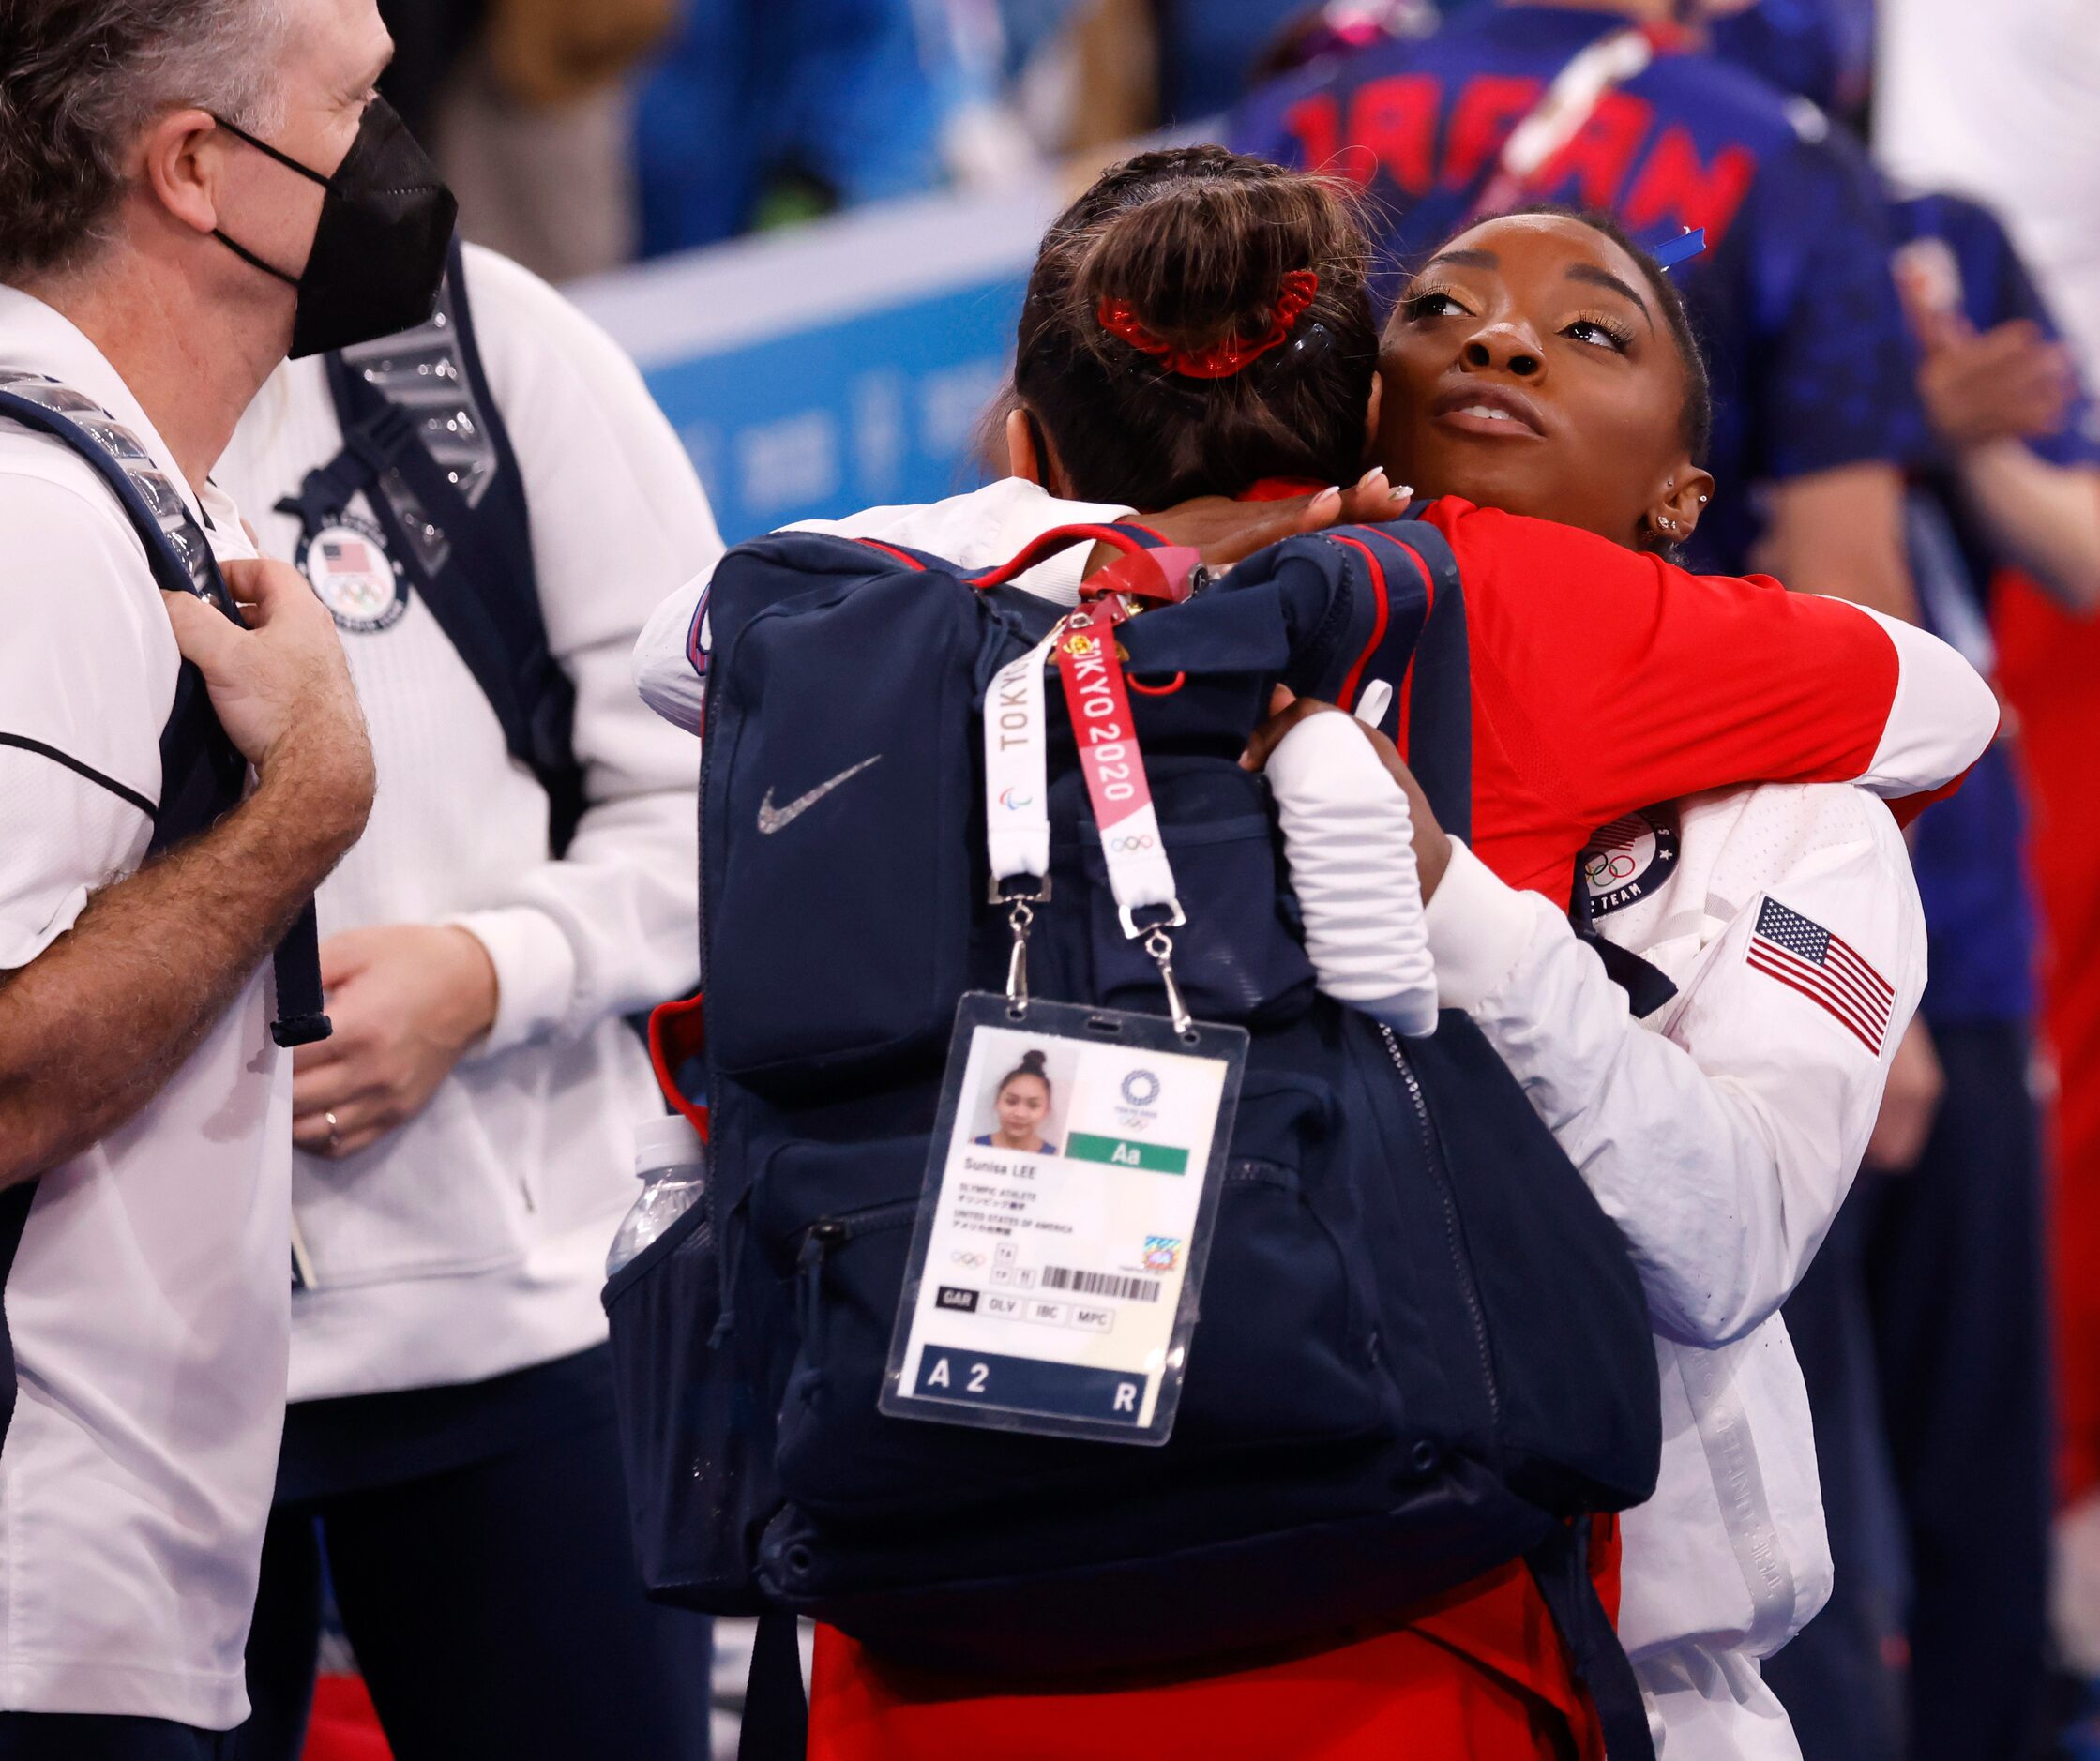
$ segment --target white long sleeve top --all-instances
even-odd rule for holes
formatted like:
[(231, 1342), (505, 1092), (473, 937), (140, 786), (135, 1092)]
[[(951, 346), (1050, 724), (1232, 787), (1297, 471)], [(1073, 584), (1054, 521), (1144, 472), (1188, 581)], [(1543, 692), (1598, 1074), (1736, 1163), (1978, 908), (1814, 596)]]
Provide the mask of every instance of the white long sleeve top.
[[(1756, 1667), (1820, 1609), (1832, 1586), (1809, 1407), (1778, 1308), (1805, 1270), (1843, 1200), (1873, 1125), (1891, 1058), (1925, 986), (1925, 925), (1902, 841), (1887, 811), (1856, 789), (1827, 786), (1733, 790), (1627, 817), (1608, 829), (1582, 866), (1600, 933), (1650, 960), (1680, 988), (1646, 1024), (1553, 904), (1503, 884), (1460, 843), (1424, 916), (1440, 1003), (1467, 1011), (1504, 1059), (1629, 1245), (1655, 1325), (1665, 1442), (1655, 1497), (1625, 1518), (1620, 1630), (1642, 1681), (1659, 1750), (1670, 1761), (1798, 1761), (1790, 1725)], [(1293, 812), (1296, 796), (1404, 811), (1404, 798), (1366, 740), (1337, 714), (1304, 721), (1277, 748), (1269, 763), (1292, 875), (1330, 866), (1344, 817)], [(1355, 932), (1364, 914), (1349, 897), (1301, 892), (1310, 953), (1323, 990), (1338, 996), (1380, 961)], [(1397, 946), (1383, 967), (1412, 971), (1416, 950)]]
[(1676, 999), (1644, 1023), (1552, 904), (1504, 886), (1460, 845), (1426, 913), (1443, 1003), (1466, 1010), (1496, 1046), (1629, 1243), (1654, 1321), (1666, 1439), (1656, 1496), (1625, 1518), (1621, 1631), (1673, 1761), (1796, 1754), (1784, 1715), (1758, 1679), (1754, 1661), (1780, 1648), (1827, 1600), (1832, 1575), (1806, 1395), (1778, 1310), (1805, 1270), (1849, 1189), (1877, 1113), (1891, 1058), (1926, 985), (1925, 924), (1902, 840), (1887, 810), (1856, 789), (1765, 787), (1708, 795), (1622, 821), (1587, 866), (1601, 933), (1656, 965), (1680, 986)]
[[(424, 1113), (371, 1148), (340, 1161), (296, 1156), (293, 1198), (314, 1284), (295, 1297), (290, 1386), (295, 1400), (479, 1379), (582, 1350), (605, 1336), (597, 1297), (606, 1245), (633, 1190), (633, 1124), (662, 1110), (640, 1043), (619, 1016), (690, 988), (696, 977), (697, 774), (691, 745), (635, 700), (627, 666), (638, 630), (665, 594), (712, 564), (721, 547), (704, 494), (678, 440), (612, 339), (543, 282), (498, 255), (469, 246), (465, 278), (480, 354), (522, 474), (537, 591), (553, 656), (575, 685), (574, 742), (589, 805), (564, 857), (551, 857), (546, 790), (509, 753), (488, 700), (418, 595), (385, 628), (344, 627), (341, 640), (373, 736), (380, 789), (368, 831), (318, 896), (321, 933), (391, 923), (460, 924), (482, 941), (497, 971), (500, 1002), (492, 1030), (440, 1087)], [(219, 467), (272, 554), (293, 555), (299, 527), (274, 504), (340, 450), (342, 439), (318, 359), (288, 364), (263, 388)]]

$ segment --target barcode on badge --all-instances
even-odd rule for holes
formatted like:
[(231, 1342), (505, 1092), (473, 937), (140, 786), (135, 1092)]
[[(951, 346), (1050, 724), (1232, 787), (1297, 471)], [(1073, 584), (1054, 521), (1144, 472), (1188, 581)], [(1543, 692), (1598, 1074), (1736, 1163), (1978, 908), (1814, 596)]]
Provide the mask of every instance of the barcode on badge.
[(1055, 1290), (1068, 1290), (1080, 1295), (1153, 1302), (1158, 1300), (1162, 1287), (1161, 1281), (1141, 1277), (1086, 1272), (1056, 1267), (1045, 1267), (1041, 1275), (1042, 1288)]

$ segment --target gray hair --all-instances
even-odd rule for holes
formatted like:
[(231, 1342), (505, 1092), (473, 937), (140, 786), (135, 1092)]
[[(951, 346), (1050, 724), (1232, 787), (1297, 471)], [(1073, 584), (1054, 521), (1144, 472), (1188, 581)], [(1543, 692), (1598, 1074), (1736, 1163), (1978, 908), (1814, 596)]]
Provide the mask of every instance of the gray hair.
[(5, 0), (0, 5), (0, 282), (75, 269), (104, 244), (125, 185), (124, 158), (142, 129), (170, 110), (194, 105), (265, 136), (281, 119), (278, 73), (287, 35), (284, 0)]

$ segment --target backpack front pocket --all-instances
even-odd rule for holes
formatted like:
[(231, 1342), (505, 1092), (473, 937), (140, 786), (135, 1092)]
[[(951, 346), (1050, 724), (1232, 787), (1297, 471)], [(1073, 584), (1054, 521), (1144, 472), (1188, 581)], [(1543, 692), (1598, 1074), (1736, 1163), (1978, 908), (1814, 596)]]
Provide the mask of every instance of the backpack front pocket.
[(717, 1614), (757, 1612), (752, 1585), (757, 1526), (771, 1506), (771, 1473), (755, 1386), (736, 1366), (734, 1340), (716, 1338), (721, 1307), (721, 1271), (711, 1205), (705, 1198), (673, 1221), (667, 1232), (607, 1284), (603, 1300), (609, 1320), (619, 1434), (636, 1548), (647, 1588), (664, 1599)]
[[(953, 616), (954, 582), (922, 574), (893, 592), (887, 582), (819, 609), (788, 609), (754, 619), (717, 666), (716, 688), (727, 695), (711, 737), (703, 839), (711, 1065), (776, 1098), (818, 1096), (944, 1040), (963, 982), (972, 916), (974, 633)], [(860, 656), (910, 655), (910, 665), (864, 664)], [(851, 667), (835, 690), (815, 682)], [(793, 699), (793, 714), (769, 700)]]

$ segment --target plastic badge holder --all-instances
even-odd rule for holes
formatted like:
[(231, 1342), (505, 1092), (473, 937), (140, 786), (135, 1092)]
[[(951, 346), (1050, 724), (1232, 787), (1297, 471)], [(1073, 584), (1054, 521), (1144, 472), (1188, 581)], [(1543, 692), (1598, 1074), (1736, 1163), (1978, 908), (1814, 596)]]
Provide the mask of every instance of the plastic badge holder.
[[(1248, 1044), (1246, 1030), (1074, 1004), (971, 992), (960, 1002), (880, 1407), (887, 1415), (1043, 1435), (1153, 1445), (1167, 1442), (1178, 1408)], [(1005, 1150), (978, 1136), (1004, 1080), (1030, 1051), (1044, 1053), (1052, 1098), (1043, 1151)]]

